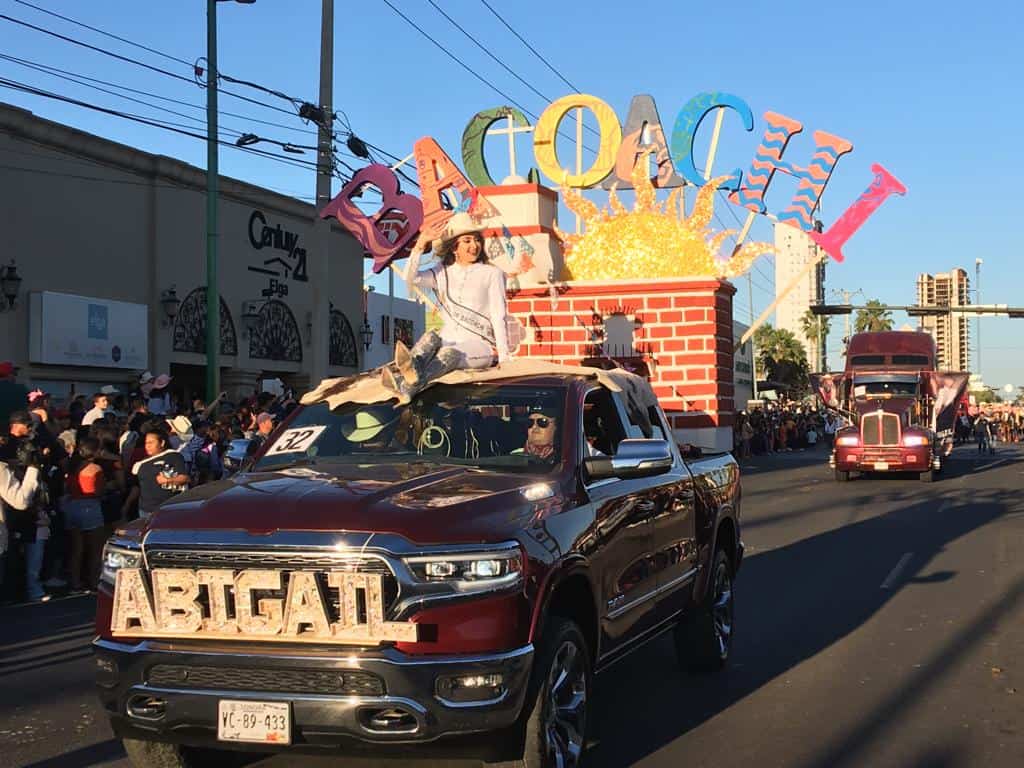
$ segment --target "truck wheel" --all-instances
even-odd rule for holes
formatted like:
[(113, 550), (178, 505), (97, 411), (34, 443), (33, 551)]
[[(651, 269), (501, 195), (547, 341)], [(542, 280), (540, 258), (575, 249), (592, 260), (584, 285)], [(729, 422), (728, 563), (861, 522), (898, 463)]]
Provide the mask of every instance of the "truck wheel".
[(848, 482), (850, 479), (850, 471), (842, 471), (836, 468), (835, 473), (835, 478), (837, 482)]
[(680, 664), (692, 674), (706, 674), (720, 670), (728, 662), (734, 635), (734, 598), (731, 562), (723, 549), (717, 549), (710, 576), (710, 585), (707, 597), (703, 603), (696, 607), (694, 615), (679, 625), (675, 631), (675, 647)]
[(583, 758), (589, 699), (592, 683), (592, 667), (588, 649), (581, 631), (575, 622), (561, 617), (552, 617), (536, 655), (522, 715), (520, 734), (521, 753), (511, 760), (488, 765), (504, 768), (578, 768)]
[(935, 481), (935, 472), (934, 468), (922, 473), (919, 476), (921, 481), (929, 483)]
[(122, 740), (124, 748), (132, 764), (137, 768), (194, 768), (198, 765), (179, 745), (126, 738)]

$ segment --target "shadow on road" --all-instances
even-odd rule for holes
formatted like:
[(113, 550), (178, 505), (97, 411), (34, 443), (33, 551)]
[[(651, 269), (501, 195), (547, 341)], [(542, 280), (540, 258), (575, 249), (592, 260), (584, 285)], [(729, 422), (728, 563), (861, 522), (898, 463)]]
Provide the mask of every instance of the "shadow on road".
[[(947, 544), (999, 518), (1020, 497), (1017, 491), (993, 490), (975, 493), (970, 502), (956, 503), (937, 510), (934, 500), (924, 500), (763, 553), (755, 553), (745, 561), (737, 583), (737, 632), (733, 667), (717, 677), (686, 679), (664, 643), (624, 661), (598, 680), (592, 735), (609, 734), (589, 749), (593, 766), (627, 766), (653, 753), (853, 632), (880, 610), (904, 582), (915, 578)], [(1024, 595), (1024, 580), (1013, 587), (995, 607), (965, 629), (915, 675), (911, 682), (839, 744), (830, 745), (810, 768), (832, 768), (853, 759), (852, 765), (866, 764), (858, 752), (870, 743), (887, 723), (912, 704), (960, 658)], [(894, 589), (879, 589), (896, 562), (911, 547), (915, 555)], [(945, 765), (946, 757), (934, 754), (922, 765)], [(922, 578), (924, 584), (955, 578), (955, 574), (943, 573), (941, 579)]]
[(28, 764), (23, 768), (81, 768), (85, 766), (100, 766), (104, 764), (125, 758), (126, 756), (120, 740), (112, 738), (105, 741), (79, 748), (57, 756), (41, 760)]

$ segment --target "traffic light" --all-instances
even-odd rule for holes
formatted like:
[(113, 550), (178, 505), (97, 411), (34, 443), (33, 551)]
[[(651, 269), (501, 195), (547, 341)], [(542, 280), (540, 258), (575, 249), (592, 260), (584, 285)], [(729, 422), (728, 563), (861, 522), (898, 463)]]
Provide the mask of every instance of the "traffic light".
[(909, 317), (939, 316), (950, 313), (950, 309), (947, 307), (928, 307), (917, 306), (907, 308), (906, 312)]
[(828, 315), (844, 315), (851, 314), (853, 310), (852, 305), (848, 304), (829, 305), (823, 304), (810, 305), (809, 309), (812, 314), (817, 316)]

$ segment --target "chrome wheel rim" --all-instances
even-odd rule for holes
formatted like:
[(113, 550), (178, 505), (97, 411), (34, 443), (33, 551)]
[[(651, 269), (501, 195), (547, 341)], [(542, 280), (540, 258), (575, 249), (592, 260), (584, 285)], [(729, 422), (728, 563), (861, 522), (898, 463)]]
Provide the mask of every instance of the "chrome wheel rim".
[(733, 598), (730, 574), (726, 563), (721, 563), (716, 572), (712, 613), (714, 631), (721, 659), (725, 660), (729, 654), (733, 629)]
[(545, 749), (549, 765), (559, 768), (573, 768), (578, 765), (583, 751), (587, 698), (587, 681), (584, 655), (573, 642), (564, 641), (556, 653), (549, 672), (545, 705), (544, 729)]

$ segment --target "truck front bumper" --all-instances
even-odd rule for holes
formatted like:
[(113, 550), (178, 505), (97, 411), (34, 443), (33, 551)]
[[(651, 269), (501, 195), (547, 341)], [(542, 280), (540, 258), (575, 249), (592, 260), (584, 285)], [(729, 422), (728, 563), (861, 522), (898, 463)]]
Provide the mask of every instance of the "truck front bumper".
[[(247, 748), (244, 744), (217, 741), (218, 703), (222, 700), (290, 702), (292, 747), (336, 747), (359, 742), (403, 744), (420, 744), (448, 737), (498, 730), (514, 724), (521, 711), (533, 661), (533, 645), (494, 655), (413, 657), (388, 648), (366, 649), (288, 652), (234, 646), (216, 650), (179, 643), (170, 644), (147, 641), (128, 643), (97, 639), (94, 643), (97, 691), (115, 732), (123, 737), (227, 748)], [(487, 700), (468, 703), (449, 701), (438, 694), (438, 678), (483, 676), (502, 675), (502, 690)], [(347, 676), (364, 689), (332, 693), (323, 691)]]

